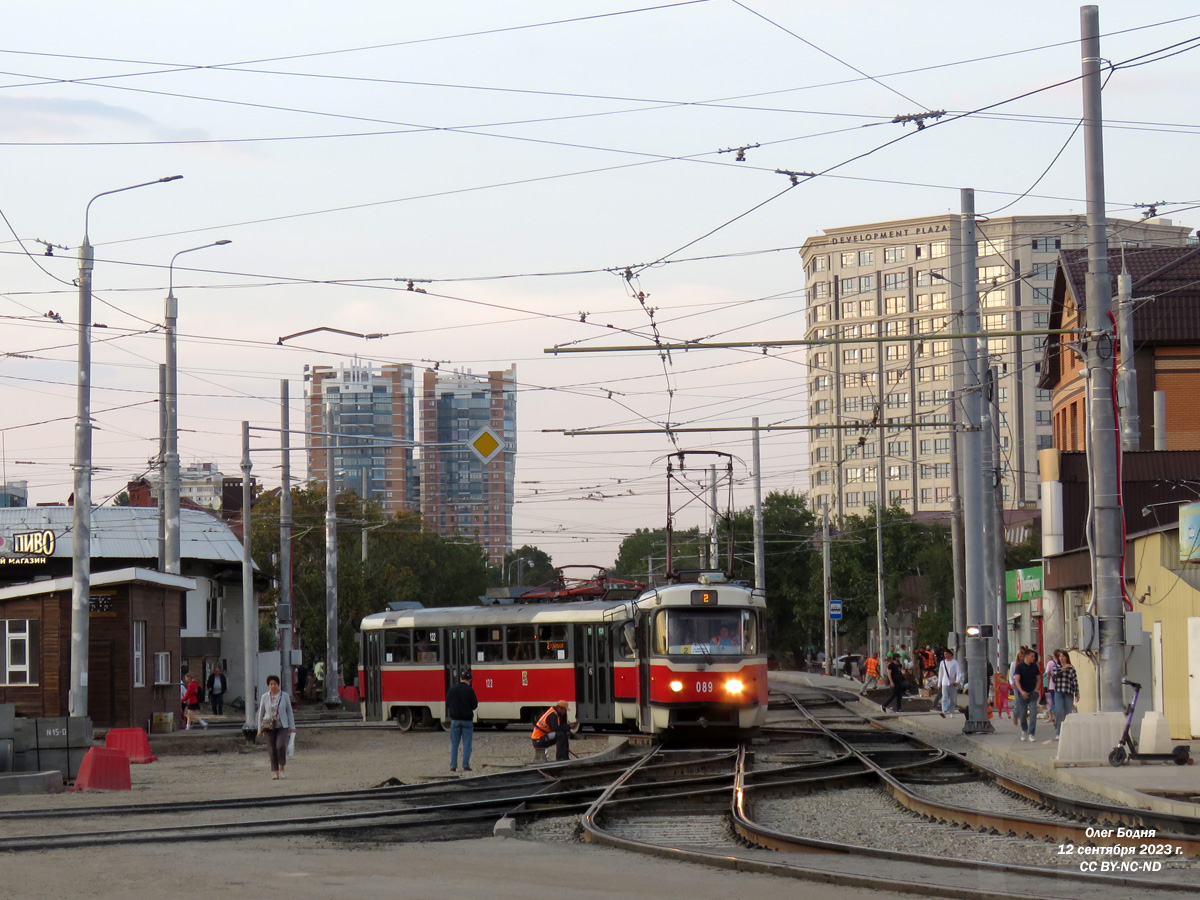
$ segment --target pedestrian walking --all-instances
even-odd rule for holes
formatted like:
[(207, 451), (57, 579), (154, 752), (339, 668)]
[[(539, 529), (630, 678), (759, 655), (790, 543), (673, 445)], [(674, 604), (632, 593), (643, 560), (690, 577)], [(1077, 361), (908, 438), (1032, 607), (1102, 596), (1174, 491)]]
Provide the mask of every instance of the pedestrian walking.
[(903, 669), (899, 657), (895, 654), (890, 654), (887, 666), (887, 679), (892, 691), (891, 695), (881, 704), (881, 708), (886, 712), (889, 704), (893, 704), (895, 712), (900, 712), (902, 708), (902, 702), (906, 686)]
[(1052, 741), (1059, 741), (1062, 725), (1066, 717), (1072, 713), (1074, 704), (1080, 700), (1077, 672), (1072, 664), (1068, 651), (1060, 649), (1055, 652), (1058, 657), (1059, 666), (1056, 677), (1054, 721), (1055, 735)]
[(952, 712), (957, 712), (957, 695), (961, 678), (961, 672), (959, 664), (955, 658), (953, 650), (947, 648), (944, 652), (944, 660), (939, 664), (937, 680), (941, 693), (941, 717), (945, 718), (946, 714)]
[(1040, 673), (1036, 661), (1037, 654), (1031, 650), (1027, 650), (1023, 661), (1016, 663), (1013, 685), (1016, 693), (1015, 704), (1015, 716), (1021, 731), (1021, 741), (1033, 741), (1036, 730), (1038, 710)]
[(215, 666), (207, 681), (207, 688), (213, 715), (223, 715), (223, 698), (228, 688), (228, 681), (226, 676), (222, 671), (219, 666)]
[(257, 717), (258, 735), (266, 737), (271, 771), (273, 780), (285, 779), (286, 754), (289, 738), (295, 734), (295, 721), (289, 695), (280, 689), (280, 678), (272, 673), (267, 678), (268, 692), (261, 697)]

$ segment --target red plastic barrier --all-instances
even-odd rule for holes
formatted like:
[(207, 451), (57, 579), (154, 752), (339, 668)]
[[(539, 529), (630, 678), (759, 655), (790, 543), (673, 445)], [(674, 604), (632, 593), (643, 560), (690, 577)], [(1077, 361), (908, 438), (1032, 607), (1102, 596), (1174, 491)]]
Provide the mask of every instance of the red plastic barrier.
[(339, 697), (351, 704), (359, 704), (359, 695), (357, 687), (352, 685), (338, 688)]
[(89, 749), (83, 760), (75, 781), (74, 790), (131, 790), (130, 759), (124, 751), (104, 749), (94, 747)]
[(124, 752), (128, 757), (131, 764), (146, 764), (156, 761), (157, 757), (151, 752), (148, 736), (141, 728), (123, 728), (121, 729), (112, 729), (107, 733), (105, 749)]

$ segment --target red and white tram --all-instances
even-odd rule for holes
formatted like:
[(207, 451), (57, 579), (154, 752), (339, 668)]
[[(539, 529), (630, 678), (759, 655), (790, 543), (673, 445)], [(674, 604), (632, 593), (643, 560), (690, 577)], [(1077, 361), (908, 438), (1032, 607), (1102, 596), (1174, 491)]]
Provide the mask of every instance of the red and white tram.
[(470, 669), (479, 703), (477, 721), (499, 727), (518, 722), (531, 723), (558, 699), (569, 699), (572, 719), (595, 728), (628, 727), (651, 733), (705, 727), (744, 732), (762, 725), (767, 711), (767, 669), (764, 594), (726, 580), (722, 574), (705, 572), (692, 581), (651, 588), (632, 599), (402, 610), (371, 615), (362, 620), (360, 684), (365, 692), (364, 713), (368, 720), (395, 721), (403, 729), (445, 720), (445, 693), (462, 671)]

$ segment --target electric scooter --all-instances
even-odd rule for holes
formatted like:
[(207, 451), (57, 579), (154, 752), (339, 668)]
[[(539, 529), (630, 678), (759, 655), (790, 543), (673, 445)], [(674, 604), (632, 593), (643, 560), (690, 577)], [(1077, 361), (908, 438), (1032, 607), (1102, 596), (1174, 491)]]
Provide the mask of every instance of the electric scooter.
[(1126, 721), (1123, 733), (1117, 745), (1109, 754), (1108, 761), (1114, 767), (1124, 766), (1130, 759), (1137, 761), (1155, 761), (1164, 762), (1171, 761), (1178, 765), (1187, 765), (1191, 760), (1190, 745), (1178, 745), (1169, 753), (1139, 753), (1130, 732), (1135, 709), (1141, 688), (1140, 684), (1126, 680), (1122, 683), (1129, 686), (1134, 690), (1133, 696), (1126, 708)]

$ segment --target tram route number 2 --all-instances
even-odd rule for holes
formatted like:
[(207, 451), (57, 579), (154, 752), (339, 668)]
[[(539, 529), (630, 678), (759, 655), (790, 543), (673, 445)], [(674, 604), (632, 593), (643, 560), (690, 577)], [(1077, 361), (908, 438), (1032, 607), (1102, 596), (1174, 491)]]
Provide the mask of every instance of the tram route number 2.
[(712, 693), (714, 689), (714, 685), (712, 681), (698, 681), (696, 684), (696, 693)]

